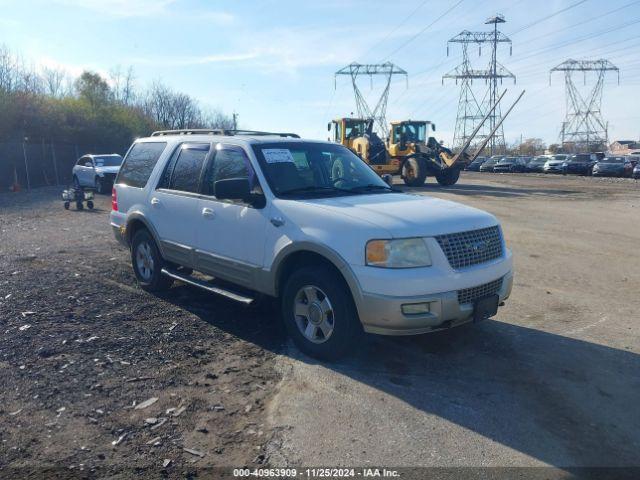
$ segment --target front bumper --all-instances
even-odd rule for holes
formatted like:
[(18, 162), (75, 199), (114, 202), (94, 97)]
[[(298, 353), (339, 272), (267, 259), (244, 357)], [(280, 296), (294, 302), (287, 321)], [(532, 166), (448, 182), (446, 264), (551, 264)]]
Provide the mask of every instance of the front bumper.
[(599, 170), (592, 171), (592, 175), (598, 177), (598, 176), (603, 177), (621, 177), (625, 176), (624, 171), (603, 170), (597, 171)]
[[(470, 322), (473, 318), (473, 303), (462, 304), (458, 303), (458, 290), (422, 296), (399, 297), (371, 294), (363, 294), (362, 301), (358, 310), (364, 330), (369, 333), (388, 335), (412, 335), (426, 333), (449, 328)], [(402, 313), (402, 304), (429, 303), (430, 312), (422, 314), (406, 315)], [(513, 282), (513, 274), (510, 272), (502, 278), (502, 285), (498, 293), (500, 303), (507, 299), (511, 293)]]

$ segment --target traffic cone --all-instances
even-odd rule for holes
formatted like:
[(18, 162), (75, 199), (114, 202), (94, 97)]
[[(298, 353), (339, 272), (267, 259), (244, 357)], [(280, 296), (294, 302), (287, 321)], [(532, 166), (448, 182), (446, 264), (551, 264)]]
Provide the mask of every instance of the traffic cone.
[(13, 192), (19, 192), (21, 189), (20, 185), (18, 181), (17, 170), (14, 165), (14, 182), (10, 189)]

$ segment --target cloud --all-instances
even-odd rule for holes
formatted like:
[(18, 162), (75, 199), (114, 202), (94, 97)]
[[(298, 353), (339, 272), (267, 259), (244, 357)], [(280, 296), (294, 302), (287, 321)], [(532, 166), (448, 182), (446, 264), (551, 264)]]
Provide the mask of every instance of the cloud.
[(247, 52), (245, 53), (229, 53), (213, 54), (198, 56), (168, 57), (148, 58), (132, 58), (127, 62), (136, 65), (142, 65), (163, 66), (178, 67), (185, 66), (202, 65), (220, 63), (236, 63), (255, 59), (260, 55), (256, 52)]
[(145, 16), (157, 14), (165, 12), (167, 7), (176, 1), (174, 0), (58, 0), (58, 2), (67, 5), (95, 11), (99, 13), (125, 17), (136, 16)]
[(184, 18), (195, 19), (220, 25), (227, 25), (233, 23), (235, 16), (229, 12), (171, 8), (178, 0), (56, 0), (57, 2), (68, 6), (90, 10), (99, 13), (119, 17), (146, 17), (168, 15), (175, 19), (177, 17)]
[(62, 71), (66, 73), (71, 78), (77, 78), (85, 71), (91, 71), (97, 73), (105, 79), (109, 80), (109, 72), (102, 68), (92, 65), (80, 65), (62, 62), (47, 56), (36, 56), (34, 59), (35, 63), (40, 71), (46, 69)]

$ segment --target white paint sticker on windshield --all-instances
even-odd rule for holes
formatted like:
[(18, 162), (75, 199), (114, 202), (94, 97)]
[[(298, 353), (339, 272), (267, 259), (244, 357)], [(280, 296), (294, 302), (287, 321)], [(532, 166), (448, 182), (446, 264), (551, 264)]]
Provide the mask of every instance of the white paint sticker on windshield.
[(280, 163), (289, 162), (294, 163), (293, 157), (289, 149), (262, 149), (262, 152), (267, 163), (271, 164), (276, 163)]

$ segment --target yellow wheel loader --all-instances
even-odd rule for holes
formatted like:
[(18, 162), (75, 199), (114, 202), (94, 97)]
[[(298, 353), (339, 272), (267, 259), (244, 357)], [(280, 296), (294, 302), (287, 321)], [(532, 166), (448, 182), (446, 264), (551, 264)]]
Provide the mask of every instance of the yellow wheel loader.
[(428, 133), (435, 130), (435, 124), (429, 121), (415, 121), (411, 120), (391, 122), (389, 135), (385, 143), (373, 130), (373, 119), (351, 118), (340, 118), (329, 123), (330, 139), (349, 148), (367, 163), (379, 174), (399, 174), (406, 185), (414, 187), (424, 185), (427, 176), (434, 176), (439, 185), (448, 186), (456, 183), (464, 166), (476, 158), (523, 95), (523, 91), (499, 122), (472, 155), (467, 153), (473, 139), (507, 91), (505, 91), (485, 116), (457, 154), (442, 145)]

